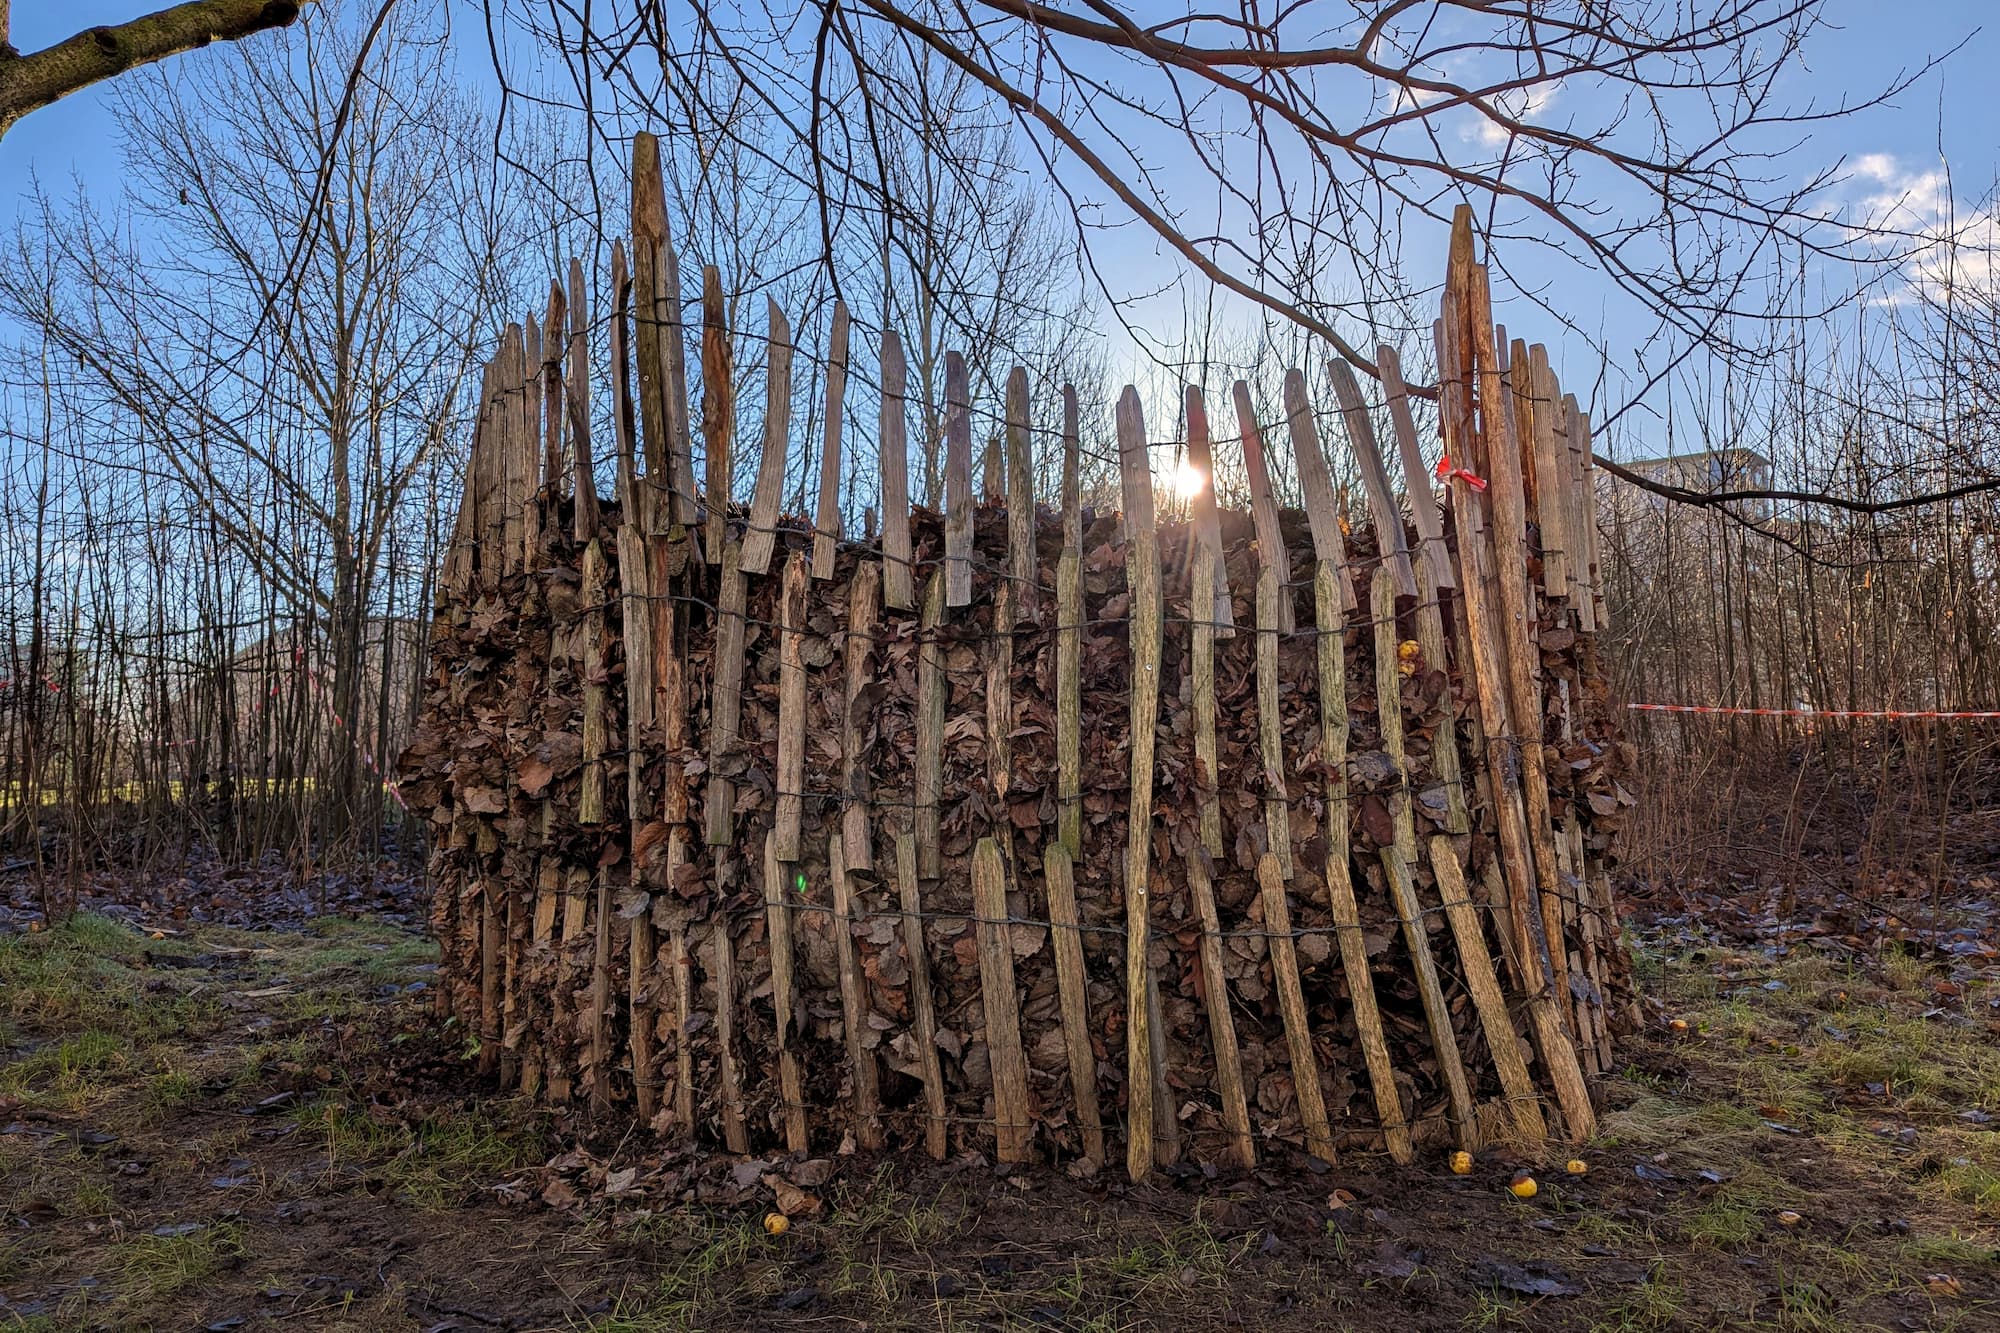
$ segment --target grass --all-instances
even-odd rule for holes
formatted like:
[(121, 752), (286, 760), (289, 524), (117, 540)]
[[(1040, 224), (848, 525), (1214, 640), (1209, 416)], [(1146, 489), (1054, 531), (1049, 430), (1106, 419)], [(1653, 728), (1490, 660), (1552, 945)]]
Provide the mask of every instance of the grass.
[[(1473, 1180), (1425, 1180), (1358, 1153), (1325, 1181), (1296, 1178), (1273, 1146), (1271, 1183), (1170, 1181), (1128, 1191), (1040, 1172), (1015, 1180), (891, 1159), (813, 1187), (825, 1203), (778, 1238), (764, 1233), (762, 1195), (729, 1207), (626, 1197), (570, 1214), (484, 1207), (491, 1186), (556, 1151), (550, 1123), (515, 1102), (454, 1083), (406, 1099), (403, 1068), (385, 1085), (370, 1074), (432, 1025), (428, 1013), (382, 1003), (436, 956), (429, 943), (377, 925), (328, 920), (291, 932), (203, 929), (158, 941), (108, 919), (85, 917), (38, 935), (0, 939), (0, 1014), (9, 1025), (0, 1091), (117, 1135), (115, 1149), (60, 1133), (0, 1135), (0, 1213), (33, 1217), (0, 1247), (0, 1291), (71, 1286), (42, 1326), (199, 1326), (222, 1309), (255, 1309), (259, 1289), (292, 1289), (317, 1328), (431, 1327), (455, 1282), (479, 1291), (469, 1307), (506, 1311), (504, 1291), (561, 1292), (574, 1303), (537, 1323), (618, 1333), (718, 1327), (1053, 1328), (1094, 1333), (1150, 1327), (1268, 1326), (1534, 1329), (1560, 1326), (1618, 1333), (1709, 1327), (1797, 1330), (1994, 1327), (2000, 1134), (1957, 1116), (2000, 1090), (2000, 1060), (1982, 1023), (1988, 991), (1939, 1007), (1933, 970), (1915, 958), (1856, 966), (1812, 957), (1725, 959), (1714, 971), (1641, 959), (1670, 1015), (1689, 1020), (1690, 1036), (1631, 1044), (1641, 1064), (1612, 1077), (1601, 1139), (1579, 1151), (1524, 1152), (1541, 1166), (1585, 1156), (1588, 1176), (1548, 1171), (1532, 1205), (1499, 1195), (1511, 1162), (1496, 1148)], [(460, 1247), (417, 1288), (391, 1274), (359, 1295), (309, 1288), (317, 1272), (376, 1271), (378, 1232)], [(1589, 1288), (1552, 1302), (1464, 1279), (1480, 1257), (1551, 1263)], [(364, 1215), (363, 1241), (311, 1242), (272, 1217), (286, 1202)], [(276, 1090), (323, 1089), (284, 1115), (231, 1115)], [(1335, 1183), (1356, 1183), (1364, 1202), (1331, 1220), (1323, 1202)], [(1408, 1241), (1415, 1269), (1381, 1269), (1379, 1247)], [(650, 1150), (637, 1140), (608, 1150), (627, 1165)], [(1925, 1285), (1942, 1272), (1965, 1291)], [(155, 1228), (207, 1218), (185, 1234)]]
[(357, 1168), (421, 1209), (446, 1210), (465, 1203), (484, 1186), (517, 1169), (546, 1160), (551, 1145), (536, 1131), (480, 1111), (462, 1111), (446, 1119), (422, 1119), (413, 1123), (385, 1122), (335, 1100), (310, 1106), (295, 1115), (294, 1122), (324, 1138), (327, 1177), (347, 1168)]
[(242, 1225), (225, 1221), (196, 1227), (184, 1233), (142, 1235), (113, 1246), (108, 1257), (118, 1279), (118, 1298), (123, 1304), (142, 1306), (174, 1296), (209, 1278), (245, 1255)]

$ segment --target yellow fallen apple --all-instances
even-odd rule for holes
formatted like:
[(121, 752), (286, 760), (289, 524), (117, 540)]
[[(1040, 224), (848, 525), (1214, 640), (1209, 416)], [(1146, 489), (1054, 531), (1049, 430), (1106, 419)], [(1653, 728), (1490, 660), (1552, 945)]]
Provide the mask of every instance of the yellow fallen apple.
[(1689, 1023), (1684, 1019), (1675, 1018), (1671, 1021), (1669, 1025), (1671, 1031), (1677, 1034), (1685, 1034), (1689, 1029)]
[(789, 1228), (789, 1220), (784, 1214), (777, 1212), (771, 1212), (766, 1215), (763, 1225), (767, 1233), (775, 1237), (785, 1234)]
[(1535, 1197), (1538, 1192), (1538, 1184), (1531, 1174), (1523, 1171), (1516, 1174), (1510, 1183), (1509, 1190), (1515, 1197), (1526, 1200)]
[(1570, 1159), (1566, 1164), (1566, 1170), (1568, 1174), (1579, 1176), (1587, 1174), (1589, 1168), (1587, 1163), (1580, 1159)]
[(1450, 1169), (1454, 1174), (1463, 1175), (1471, 1173), (1473, 1161), (1471, 1153), (1462, 1149), (1453, 1153), (1449, 1162)]

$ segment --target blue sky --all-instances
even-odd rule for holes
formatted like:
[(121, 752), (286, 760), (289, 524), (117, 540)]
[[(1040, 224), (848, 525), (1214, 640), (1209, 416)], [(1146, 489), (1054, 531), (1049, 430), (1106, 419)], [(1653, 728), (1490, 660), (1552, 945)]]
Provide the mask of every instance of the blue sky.
[[(1844, 157), (1855, 174), (1834, 198), (1854, 204), (1910, 198), (1909, 220), (1919, 223), (1942, 207), (1946, 192), (1938, 170), (1947, 161), (1953, 177), (1948, 195), (1963, 204), (1984, 194), (2000, 174), (2000, 96), (1991, 72), (2000, 62), (2000, 15), (1990, 0), (1835, 0), (1825, 12), (1840, 28), (1819, 33), (1808, 50), (1807, 67), (1793, 71), (1788, 92), (1795, 103), (1811, 98), (1823, 105), (1870, 94), (1897, 74), (1967, 38), (1965, 46), (1938, 70), (1889, 106), (1816, 128), (1783, 165), (1805, 177)], [(33, 175), (60, 195), (73, 177), (102, 199), (116, 192), (120, 174), (113, 122), (102, 87), (32, 114), (0, 141), (0, 205), (14, 210)], [(33, 3), (15, 6), (15, 45), (29, 51), (93, 23), (114, 21), (155, 0), (75, 0), (66, 4)], [(1647, 315), (1601, 283), (1569, 281), (1560, 288), (1565, 311), (1583, 328), (1603, 328), (1614, 358), (1645, 335)], [(1111, 283), (1142, 291), (1153, 287), (1168, 256), (1143, 233), (1127, 231), (1100, 256)], [(484, 33), (472, 6), (460, 9), (468, 81), (486, 81)], [(1442, 228), (1434, 239), (1415, 235), (1405, 240), (1408, 253), (1443, 255)], [(1596, 366), (1565, 366), (1570, 382), (1594, 380)], [(1545, 324), (1547, 316), (1516, 307), (1514, 313), (1525, 325)], [(177, 59), (188, 68), (210, 55), (198, 52)]]

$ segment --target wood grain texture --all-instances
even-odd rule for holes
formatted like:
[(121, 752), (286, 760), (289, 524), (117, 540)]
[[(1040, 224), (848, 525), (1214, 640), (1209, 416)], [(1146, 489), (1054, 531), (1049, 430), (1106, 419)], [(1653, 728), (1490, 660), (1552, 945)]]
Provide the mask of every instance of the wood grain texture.
[(801, 1066), (795, 1044), (795, 949), (792, 927), (794, 897), (789, 899), (788, 868), (777, 859), (774, 838), (767, 832), (763, 853), (763, 883), (770, 956), (772, 998), (775, 1022), (781, 1111), (787, 1152), (809, 1152), (810, 1143)]
[(802, 856), (804, 761), (806, 746), (806, 670), (804, 655), (807, 574), (806, 557), (802, 551), (791, 556), (786, 562), (779, 604), (779, 703), (773, 833), (775, 853), (782, 862), (797, 862)]
[(1240, 1052), (1229, 1000), (1219, 919), (1209, 868), (1222, 851), (1219, 802), (1216, 785), (1217, 755), (1214, 645), (1218, 632), (1208, 608), (1215, 600), (1216, 563), (1198, 551), (1193, 570), (1191, 679), (1201, 844), (1185, 864), (1189, 889), (1201, 930), (1198, 948), (1201, 971), (1201, 994), (1215, 1060), (1216, 1084), (1224, 1124), (1230, 1134), (1230, 1157), (1243, 1168), (1254, 1167), (1256, 1159)]
[(732, 446), (735, 432), (733, 353), (719, 271), (713, 264), (704, 267), (702, 309), (703, 435), (706, 459), (705, 498), (707, 514), (702, 547), (709, 563), (722, 562), (731, 496)]
[(913, 835), (898, 834), (895, 841), (895, 876), (902, 918), (903, 941), (910, 968), (909, 984), (913, 1033), (925, 1097), (926, 1115), (924, 1125), (926, 1150), (934, 1160), (943, 1161), (948, 1151), (945, 1089), (936, 1040), (937, 1029), (928, 955), (923, 938), (923, 914), (917, 862), (917, 846)]
[(843, 300), (836, 299), (832, 318), (826, 367), (819, 482), (811, 572), (813, 579), (823, 581), (833, 578), (837, 546), (842, 536), (841, 505), (842, 443), (849, 344), (849, 313)]
[[(1285, 547), (1277, 504), (1271, 481), (1260, 429), (1255, 416), (1248, 385), (1239, 379), (1233, 386), (1234, 403), (1237, 415), (1239, 440), (1250, 494), (1260, 568), (1275, 570), (1282, 591), (1291, 579), (1290, 557)], [(1290, 596), (1284, 596), (1277, 604), (1277, 632), (1290, 633), (1296, 627)]]
[(1154, 1165), (1153, 1122), (1153, 1031), (1146, 1002), (1147, 948), (1150, 936), (1150, 853), (1161, 648), (1161, 570), (1154, 523), (1150, 468), (1143, 416), (1136, 389), (1128, 385), (1119, 399), (1116, 418), (1123, 497), (1129, 534), (1127, 572), (1130, 597), (1131, 708), (1129, 762), (1128, 830), (1124, 881), (1127, 931), (1128, 1175), (1142, 1179)]
[(1269, 936), (1271, 968), (1285, 1031), (1293, 1081), (1308, 1152), (1329, 1164), (1337, 1160), (1326, 1112), (1318, 1062), (1314, 1049), (1298, 970), (1285, 883), (1275, 856), (1267, 853), (1260, 859), (1257, 872), (1265, 928)]
[(1343, 621), (1338, 594), (1339, 571), (1324, 561), (1316, 569), (1317, 676), (1323, 761), (1327, 772), (1326, 802), (1328, 851), (1325, 878), (1341, 963), (1385, 1146), (1393, 1161), (1410, 1161), (1413, 1152), (1371, 974), (1357, 900), (1351, 877), (1353, 797), (1348, 775), (1349, 715), (1344, 655)]
[(745, 574), (767, 574), (776, 544), (788, 450), (792, 391), (791, 386), (792, 336), (788, 320), (775, 300), (767, 301), (767, 395), (757, 474), (753, 488), (748, 527), (742, 539), (741, 568)]
[(869, 801), (869, 739), (875, 734), (864, 718), (867, 694), (874, 679), (874, 658), (879, 582), (884, 567), (875, 561), (860, 561), (847, 590), (848, 624), (844, 648), (845, 683), (840, 731), (841, 775), (841, 815), (845, 860), (851, 871), (872, 872), (875, 868)]
[(947, 351), (945, 420), (946, 482), (945, 568), (947, 577), (945, 604), (950, 608), (969, 604), (972, 593), (973, 519), (970, 396), (968, 372), (962, 355)]
[(1028, 1098), (1027, 1066), (1021, 1043), (1006, 890), (1006, 872), (999, 844), (991, 837), (979, 840), (972, 857), (971, 881), (986, 1041), (993, 1081), (996, 1161), (1017, 1162), (1029, 1160), (1033, 1127)]
[(885, 1142), (880, 1117), (879, 1067), (869, 1040), (871, 1009), (854, 942), (854, 882), (844, 862), (841, 834), (834, 832), (828, 841), (828, 862), (833, 904), (833, 933), (838, 970), (844, 1030), (854, 1104), (854, 1124), (858, 1143), (866, 1150), (879, 1150)]
[(942, 755), (945, 709), (944, 649), (937, 635), (945, 612), (945, 575), (942, 570), (934, 572), (927, 585), (919, 627), (916, 720), (916, 751), (913, 763), (913, 826), (919, 875), (934, 880), (942, 874), (939, 804), (942, 798)]
[(1055, 841), (1044, 848), (1044, 872), (1061, 1014), (1071, 1089), (1086, 1157), (1100, 1164), (1105, 1161), (1105, 1145), (1097, 1086), (1096, 1064), (1088, 1018), (1086, 977), (1071, 855), (1064, 844)]
[(1412, 877), (1417, 854), (1409, 784), (1409, 771), (1402, 718), (1395, 580), (1385, 565), (1377, 567), (1371, 580), (1371, 614), (1373, 619), (1376, 699), (1383, 750), (1389, 761), (1393, 786), (1388, 799), (1393, 826), (1393, 843), (1377, 850), (1403, 932), (1436, 1059), (1462, 1146), (1475, 1147), (1476, 1122), (1470, 1088), (1449, 1007), (1429, 944), (1429, 932)]
[(914, 607), (913, 551), (911, 542), (906, 413), (906, 364), (900, 340), (892, 330), (883, 330), (879, 368), (881, 377), (878, 462), (882, 525), (883, 605), (900, 610)]

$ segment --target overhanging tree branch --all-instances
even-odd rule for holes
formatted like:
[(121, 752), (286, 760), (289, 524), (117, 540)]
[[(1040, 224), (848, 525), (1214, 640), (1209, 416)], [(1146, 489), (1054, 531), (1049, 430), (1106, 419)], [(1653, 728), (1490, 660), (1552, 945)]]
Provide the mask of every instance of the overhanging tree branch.
[(93, 27), (43, 49), (22, 56), (7, 43), (5, 20), (9, 6), (0, 2), (0, 137), (28, 113), (124, 71), (209, 45), (216, 40), (232, 41), (294, 22), (306, 0), (192, 0), (118, 24)]

